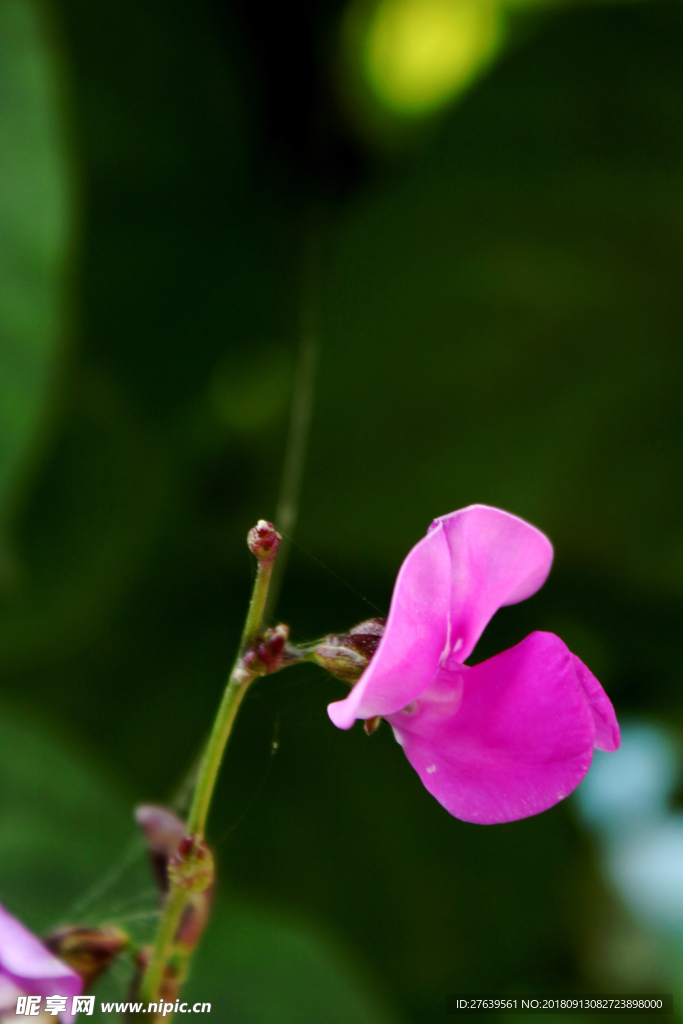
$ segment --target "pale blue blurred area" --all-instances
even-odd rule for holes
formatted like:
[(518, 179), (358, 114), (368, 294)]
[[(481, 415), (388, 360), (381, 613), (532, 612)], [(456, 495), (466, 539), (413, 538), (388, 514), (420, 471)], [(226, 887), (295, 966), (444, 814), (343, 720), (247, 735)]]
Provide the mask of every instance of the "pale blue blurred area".
[(641, 830), (648, 824), (661, 820), (667, 813), (670, 796), (677, 783), (680, 767), (679, 751), (674, 736), (662, 727), (648, 723), (635, 723), (622, 728), (622, 744), (614, 754), (596, 751), (591, 769), (577, 794), (583, 818), (595, 828), (612, 837)]
[(683, 813), (671, 810), (671, 799), (679, 780), (681, 762), (679, 745), (674, 734), (664, 727), (649, 723), (633, 723), (622, 729), (622, 747), (613, 754), (596, 753), (592, 768), (577, 794), (580, 816), (596, 837), (601, 853), (605, 875), (628, 909), (641, 924), (657, 933), (683, 939)]

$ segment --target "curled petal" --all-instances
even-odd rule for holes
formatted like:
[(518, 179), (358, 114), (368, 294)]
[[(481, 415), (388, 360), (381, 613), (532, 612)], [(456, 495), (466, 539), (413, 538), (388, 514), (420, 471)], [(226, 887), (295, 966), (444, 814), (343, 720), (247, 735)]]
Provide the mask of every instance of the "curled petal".
[(621, 740), (620, 730), (612, 704), (598, 680), (576, 655), (572, 655), (574, 666), (579, 682), (582, 687), (592, 713), (595, 727), (595, 747), (601, 751), (613, 752), (619, 748)]
[(484, 505), (473, 505), (433, 521), (431, 529), (443, 527), (451, 559), (450, 651), (460, 664), (468, 658), (487, 623), (500, 607), (521, 601), (535, 593), (547, 578), (553, 559), (553, 549), (549, 540), (541, 531), (512, 514)]
[(328, 706), (328, 712), (333, 723), (340, 728), (350, 728), (356, 718), (369, 718), (391, 714), (410, 703), (429, 685), (447, 644), (451, 579), (450, 556), (443, 528), (439, 524), (411, 550), (401, 566), (396, 582), (384, 633), (370, 664), (347, 698)]
[(0, 906), (0, 975), (21, 993), (44, 996), (59, 995), (70, 998), (81, 993), (83, 983), (79, 975), (56, 957), (30, 932), (17, 920)]
[(540, 813), (563, 799), (578, 785), (590, 767), (596, 733), (593, 712), (577, 674), (574, 656), (557, 636), (537, 631), (514, 647), (474, 667), (460, 666), (439, 669), (427, 691), (411, 707), (389, 717), (395, 735), (426, 788), (451, 814), (463, 820), (483, 824), (501, 823)]

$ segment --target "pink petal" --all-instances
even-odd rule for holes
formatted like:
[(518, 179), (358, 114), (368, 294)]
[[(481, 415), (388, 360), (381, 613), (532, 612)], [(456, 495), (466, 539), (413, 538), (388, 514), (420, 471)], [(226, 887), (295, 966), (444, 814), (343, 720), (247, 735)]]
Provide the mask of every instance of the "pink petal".
[(401, 567), (395, 584), (384, 634), (370, 664), (347, 698), (329, 705), (328, 712), (333, 723), (340, 728), (350, 728), (356, 719), (391, 714), (408, 704), (426, 688), (433, 677), (447, 642), (450, 590), (451, 562), (443, 528), (438, 524), (408, 554)]
[(45, 996), (58, 995), (70, 997), (80, 994), (83, 984), (79, 975), (57, 958), (29, 931), (0, 905), (0, 973), (24, 994)]
[(452, 565), (450, 649), (460, 663), (466, 661), (489, 620), (500, 607), (518, 602), (536, 593), (547, 577), (553, 560), (553, 549), (549, 540), (541, 531), (512, 514), (484, 505), (473, 505), (435, 520), (430, 530), (442, 525), (447, 539)]
[(598, 680), (576, 655), (572, 655), (578, 680), (582, 687), (592, 713), (595, 727), (595, 747), (601, 751), (612, 752), (619, 748), (621, 741), (620, 730), (613, 706)]
[(595, 733), (592, 712), (576, 673), (573, 656), (561, 639), (550, 633), (535, 632), (514, 647), (472, 668), (460, 665), (439, 669), (429, 689), (415, 702), (414, 709), (407, 708), (389, 718), (397, 739), (428, 790), (454, 817), (485, 825), (519, 819), (544, 811), (568, 795), (581, 781), (591, 764)]

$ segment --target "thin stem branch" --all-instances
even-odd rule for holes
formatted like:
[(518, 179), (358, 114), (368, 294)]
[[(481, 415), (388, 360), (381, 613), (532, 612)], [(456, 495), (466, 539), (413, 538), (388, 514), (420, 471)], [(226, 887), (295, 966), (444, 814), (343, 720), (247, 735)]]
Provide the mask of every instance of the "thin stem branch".
[(292, 403), (290, 426), (281, 487), (276, 514), (276, 524), (285, 539), (291, 534), (296, 522), (312, 412), (318, 356), (318, 342), (317, 333), (311, 323), (302, 331)]
[(281, 482), (276, 511), (275, 524), (283, 537), (268, 602), (268, 611), (272, 612), (276, 603), (291, 544), (291, 538), (296, 524), (312, 416), (319, 351), (319, 318), (322, 253), (322, 211), (316, 207), (311, 210), (305, 243), (301, 308), (299, 326), (299, 347), (291, 407), (290, 420)]

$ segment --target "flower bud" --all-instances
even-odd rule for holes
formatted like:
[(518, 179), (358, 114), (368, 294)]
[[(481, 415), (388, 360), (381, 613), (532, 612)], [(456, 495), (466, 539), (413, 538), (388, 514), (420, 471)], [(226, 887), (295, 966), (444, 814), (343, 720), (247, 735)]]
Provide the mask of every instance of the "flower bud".
[(90, 928), (76, 925), (63, 927), (46, 936), (44, 943), (57, 957), (72, 968), (83, 980), (85, 988), (92, 985), (115, 957), (129, 946), (129, 936), (121, 929), (114, 926), (104, 926), (97, 928)]
[(331, 634), (326, 637), (324, 642), (315, 649), (315, 661), (337, 678), (351, 685), (355, 684), (370, 661), (376, 650), (384, 631), (385, 620), (381, 618), (372, 618), (353, 627), (348, 634)]
[(250, 671), (257, 674), (267, 674), (277, 671), (281, 668), (286, 656), (286, 644), (289, 634), (289, 627), (283, 623), (266, 630), (245, 653), (242, 659), (245, 667)]
[(171, 883), (192, 893), (200, 893), (211, 887), (214, 882), (214, 859), (208, 844), (199, 836), (184, 836), (174, 855), (169, 859), (168, 868), (168, 876)]
[(168, 859), (175, 854), (186, 833), (185, 825), (171, 810), (155, 805), (141, 805), (134, 812), (135, 819), (145, 835), (155, 876), (162, 892), (168, 890)]
[(275, 557), (282, 536), (276, 531), (272, 523), (263, 520), (259, 520), (255, 527), (250, 530), (247, 536), (247, 541), (250, 551), (261, 561), (272, 561)]

